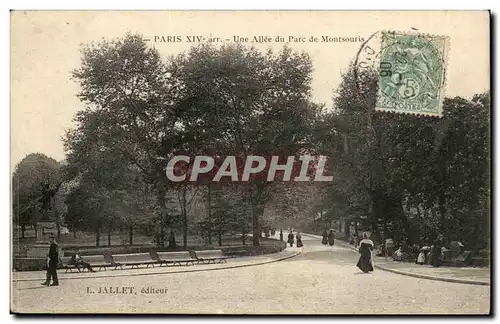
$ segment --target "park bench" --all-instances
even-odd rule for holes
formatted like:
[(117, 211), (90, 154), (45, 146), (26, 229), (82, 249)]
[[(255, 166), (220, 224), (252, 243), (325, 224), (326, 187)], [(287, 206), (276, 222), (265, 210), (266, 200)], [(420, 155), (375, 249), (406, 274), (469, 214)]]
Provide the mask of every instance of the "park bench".
[(486, 267), (490, 265), (490, 251), (483, 249), (484, 250), (479, 250), (476, 254), (472, 259), (472, 265), (475, 267)]
[(472, 251), (465, 251), (455, 259), (455, 266), (459, 266), (462, 267), (467, 266), (471, 263), (472, 259)]
[(151, 264), (154, 268), (154, 264), (159, 262), (152, 259), (150, 253), (138, 253), (136, 254), (121, 254), (111, 255), (114, 263), (115, 271), (119, 266), (121, 270), (125, 266), (131, 266), (132, 268), (137, 267), (138, 269), (140, 265), (146, 265), (148, 268)]
[(82, 257), (83, 261), (89, 263), (92, 268), (97, 268), (98, 270), (102, 269), (106, 270), (106, 267), (113, 266), (114, 266), (112, 263), (108, 262), (104, 256), (105, 255), (90, 255), (88, 256), (84, 256)]
[(489, 262), (489, 258), (482, 256), (476, 256), (472, 258), (471, 262), (473, 267), (485, 267), (489, 266), (490, 260)]
[(181, 266), (182, 264), (186, 265), (193, 264), (199, 261), (196, 259), (191, 257), (190, 253), (187, 251), (183, 251), (179, 252), (157, 252), (158, 257), (158, 261), (161, 267), (164, 263), (167, 267), (171, 263), (174, 267), (176, 264)]
[(66, 271), (64, 272), (69, 272), (67, 271), (73, 272), (73, 268), (74, 269), (78, 270), (78, 272), (81, 272), (81, 269), (74, 264), (70, 264), (69, 262), (71, 261), (71, 257), (61, 257), (60, 260), (60, 267)]
[(248, 251), (244, 249), (237, 249), (239, 250), (234, 250), (230, 252), (230, 254), (232, 258), (246, 256), (248, 255)]
[[(83, 261), (90, 264), (90, 266), (99, 270), (103, 268), (105, 269), (109, 266), (115, 266), (112, 262), (107, 261), (103, 255), (91, 255), (82, 257)], [(61, 257), (61, 268), (66, 270), (64, 272), (74, 272), (71, 270), (75, 269), (81, 272), (86, 269), (81, 266), (77, 264), (70, 264), (72, 257)]]
[(194, 252), (197, 259), (200, 262), (209, 264), (210, 263), (214, 263), (219, 262), (217, 263), (227, 262), (227, 257), (223, 254), (222, 250), (206, 250), (202, 251), (196, 251)]

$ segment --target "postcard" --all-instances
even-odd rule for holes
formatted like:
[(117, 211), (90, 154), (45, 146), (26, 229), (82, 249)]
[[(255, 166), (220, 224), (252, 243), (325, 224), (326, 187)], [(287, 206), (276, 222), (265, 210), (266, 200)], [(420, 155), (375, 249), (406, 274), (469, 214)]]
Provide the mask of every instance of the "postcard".
[(491, 182), (490, 11), (17, 11), (11, 14), (10, 80), (11, 90), (11, 312), (18, 314), (220, 314), (337, 315), (442, 314), (489, 315), (491, 307)]

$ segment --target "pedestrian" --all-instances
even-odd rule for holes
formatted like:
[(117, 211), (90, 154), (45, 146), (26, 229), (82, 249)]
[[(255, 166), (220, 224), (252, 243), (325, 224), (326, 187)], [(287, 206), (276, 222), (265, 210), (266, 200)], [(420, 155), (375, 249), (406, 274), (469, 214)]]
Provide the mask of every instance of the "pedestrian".
[(416, 261), (416, 264), (423, 265), (425, 262), (425, 253), (422, 249), (418, 254)]
[(435, 240), (433, 244), (432, 255), (432, 266), (434, 267), (438, 267), (441, 265), (442, 257), (441, 255), (442, 253), (443, 239), (443, 235), (439, 234), (437, 239)]
[(325, 228), (322, 235), (322, 244), (327, 245), (328, 243), (328, 234), (326, 228)]
[(369, 273), (369, 272), (373, 271), (373, 263), (372, 252), (374, 244), (373, 243), (368, 237), (367, 233), (364, 233), (358, 251), (361, 255), (358, 261), (357, 266), (357, 267), (365, 273)]
[(168, 248), (171, 249), (176, 249), (177, 247), (176, 241), (175, 239), (175, 235), (173, 231), (170, 231), (169, 237), (168, 241), (169, 239), (169, 244)]
[(358, 247), (359, 245), (359, 239), (357, 234), (356, 233), (352, 233), (351, 235), (350, 244), (356, 246), (354, 247)]
[(283, 230), (284, 229), (280, 228), (280, 234), (279, 232), (280, 240), (281, 241), (283, 241)]
[[(46, 281), (41, 285), (52, 286), (58, 286), (57, 267), (59, 263), (59, 247), (55, 240), (55, 236), (51, 235), (50, 238), (50, 244), (48, 256), (47, 268)], [(50, 283), (52, 277), (53, 284)]]
[(394, 252), (393, 256), (393, 260), (396, 261), (402, 261), (404, 260), (403, 255), (402, 247), (400, 247)]
[(299, 232), (298, 232), (296, 236), (297, 242), (297, 247), (302, 247), (303, 245), (301, 238), (301, 236)]
[(328, 244), (331, 246), (335, 245), (334, 244), (335, 235), (333, 229), (330, 229), (330, 231), (328, 235)]
[(290, 245), (290, 247), (293, 247), (294, 241), (294, 236), (293, 232), (289, 231), (291, 232), (288, 235), (288, 239), (287, 243), (291, 244)]
[(392, 257), (394, 252), (394, 242), (392, 238), (387, 238), (385, 241), (385, 259), (387, 262), (388, 257)]
[(79, 267), (82, 267), (84, 271), (86, 269), (91, 272), (96, 272), (87, 261), (86, 263), (83, 258), (81, 256), (79, 251), (77, 250), (73, 255), (68, 263), (68, 264), (75, 265), (79, 270)]

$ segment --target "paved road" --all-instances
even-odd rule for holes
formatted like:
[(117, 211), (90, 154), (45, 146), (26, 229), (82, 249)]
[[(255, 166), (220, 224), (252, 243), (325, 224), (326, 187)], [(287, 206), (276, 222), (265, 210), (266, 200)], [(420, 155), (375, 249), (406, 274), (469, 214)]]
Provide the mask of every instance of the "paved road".
[[(301, 256), (279, 262), (245, 268), (200, 272), (127, 277), (99, 278), (61, 281), (60, 287), (41, 287), (38, 282), (26, 282), (12, 283), (13, 311), (33, 312), (154, 313), (208, 313), (309, 314), (313, 313), (328, 314), (426, 314), (434, 313), (449, 314), (484, 314), (489, 312), (490, 287), (432, 281), (403, 276), (377, 270), (371, 274), (364, 274), (356, 268), (357, 254), (351, 250), (340, 246), (329, 247), (321, 245), (318, 240), (305, 237)], [(147, 293), (147, 287), (156, 289), (156, 293)], [(109, 286), (122, 293), (110, 292)], [(130, 289), (123, 287), (133, 287), (132, 294)]]

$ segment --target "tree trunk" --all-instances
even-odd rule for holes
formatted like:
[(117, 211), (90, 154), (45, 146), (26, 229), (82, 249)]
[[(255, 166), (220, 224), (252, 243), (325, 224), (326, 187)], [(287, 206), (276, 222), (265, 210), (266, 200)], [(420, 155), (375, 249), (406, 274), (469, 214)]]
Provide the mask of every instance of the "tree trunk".
[(249, 192), (252, 204), (252, 214), (253, 236), (253, 246), (260, 246), (260, 236), (262, 232), (261, 229), (260, 218), (263, 213), (263, 208), (261, 204), (261, 197), (265, 189), (258, 184)]
[(241, 233), (242, 235), (242, 244), (245, 245), (246, 243), (246, 232), (244, 228), (243, 228)]
[(111, 246), (111, 227), (108, 231), (108, 246)]
[(129, 228), (129, 245), (132, 246), (133, 244), (133, 225), (130, 225)]
[(397, 206), (399, 210), (399, 216), (403, 224), (403, 225), (405, 232), (406, 240), (408, 244), (412, 243), (414, 240), (411, 234), (412, 234), (410, 230), (410, 225), (406, 216), (401, 199), (398, 199), (398, 206)]
[(260, 217), (258, 209), (257, 211), (257, 206), (252, 206), (252, 214), (253, 234), (253, 246), (260, 246), (260, 237), (261, 233), (260, 224)]
[(166, 192), (163, 186), (159, 184), (158, 191), (158, 204), (160, 208), (160, 236), (158, 242), (159, 246), (163, 248), (165, 247), (165, 236), (166, 220), (168, 213), (167, 215), (168, 212), (166, 208), (166, 197), (165, 199)]
[(61, 235), (61, 224), (60, 220), (59, 213), (56, 207), (54, 205), (54, 213), (56, 222), (57, 236), (57, 240), (59, 240)]
[(75, 229), (73, 232), (73, 237), (75, 241), (77, 236), (77, 232)]
[(221, 230), (218, 234), (218, 242), (219, 246), (222, 246), (222, 234)]
[(446, 213), (446, 207), (445, 205), (446, 201), (445, 197), (443, 193), (441, 193), (439, 197), (439, 202), (440, 222), (440, 230), (441, 234), (444, 234), (446, 227), (445, 229)]
[(26, 226), (27, 225), (23, 224), (21, 226), (21, 239), (25, 239), (25, 234)]
[(96, 246), (99, 247), (100, 245), (100, 229), (97, 229), (96, 233), (95, 234), (96, 242)]
[(211, 187), (210, 182), (207, 187), (208, 187), (208, 227), (208, 244), (210, 245), (212, 244), (211, 225), (212, 227), (211, 220), (212, 220), (211, 213)]
[(182, 205), (183, 225), (183, 248), (186, 249), (187, 247), (188, 222), (187, 221), (187, 208), (186, 203), (187, 205), (186, 198), (186, 189), (185, 187), (183, 191), (182, 201)]
[(160, 231), (160, 236), (159, 243), (160, 247), (164, 248), (165, 246), (165, 239), (164, 241), (165, 233), (163, 226)]

